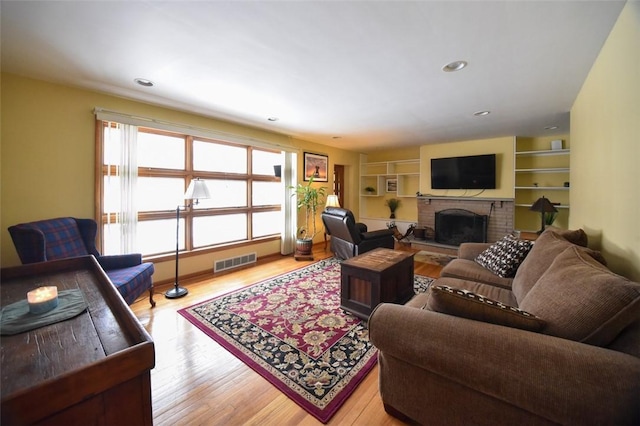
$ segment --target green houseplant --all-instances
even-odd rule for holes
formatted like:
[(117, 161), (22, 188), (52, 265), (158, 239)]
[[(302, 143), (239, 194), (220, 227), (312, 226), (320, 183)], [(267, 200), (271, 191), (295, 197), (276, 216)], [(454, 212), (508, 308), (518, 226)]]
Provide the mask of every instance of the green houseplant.
[(395, 213), (396, 209), (400, 206), (401, 202), (399, 199), (395, 198), (390, 198), (385, 201), (385, 205), (389, 207), (390, 211), (390, 217), (391, 219), (395, 218)]
[(304, 226), (298, 228), (296, 244), (296, 250), (299, 254), (308, 255), (312, 252), (313, 239), (317, 232), (316, 221), (316, 217), (318, 206), (323, 205), (327, 187), (316, 187), (312, 186), (314, 180), (312, 175), (306, 185), (300, 184), (294, 187), (289, 187), (296, 190), (293, 195), (297, 197), (297, 206), (298, 210), (305, 208), (305, 219)]

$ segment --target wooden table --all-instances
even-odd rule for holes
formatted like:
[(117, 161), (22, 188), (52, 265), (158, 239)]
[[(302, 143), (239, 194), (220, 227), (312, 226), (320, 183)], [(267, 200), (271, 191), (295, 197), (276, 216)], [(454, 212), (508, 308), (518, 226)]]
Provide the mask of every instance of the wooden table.
[(341, 308), (367, 321), (373, 309), (382, 302), (404, 304), (414, 296), (414, 263), (413, 259), (414, 253), (383, 248), (379, 248), (344, 261), (341, 265)]
[(153, 421), (151, 401), (150, 371), (155, 365), (153, 341), (115, 289), (92, 255), (75, 258), (2, 269), (1, 302), (3, 306), (25, 299), (28, 291), (40, 286), (56, 285), (58, 290), (81, 289), (88, 306), (87, 310), (74, 318), (11, 336), (2, 336), (0, 348), (1, 366), (1, 421), (2, 425), (33, 424), (61, 424), (151, 425)]

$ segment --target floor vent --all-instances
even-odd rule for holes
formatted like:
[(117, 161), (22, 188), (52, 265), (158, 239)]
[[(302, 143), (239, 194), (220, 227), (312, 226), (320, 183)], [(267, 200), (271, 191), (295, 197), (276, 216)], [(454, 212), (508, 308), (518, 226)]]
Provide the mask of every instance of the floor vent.
[(257, 256), (255, 252), (227, 259), (220, 260), (214, 261), (214, 273), (223, 271), (235, 268), (251, 263), (255, 263)]

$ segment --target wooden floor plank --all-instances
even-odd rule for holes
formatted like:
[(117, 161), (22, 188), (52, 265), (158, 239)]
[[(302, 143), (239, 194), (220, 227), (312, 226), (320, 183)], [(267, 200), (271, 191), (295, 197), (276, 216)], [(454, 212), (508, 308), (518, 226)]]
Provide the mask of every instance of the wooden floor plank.
[[(188, 296), (178, 299), (167, 299), (162, 295), (170, 286), (157, 288), (156, 307), (151, 309), (147, 298), (142, 298), (131, 305), (132, 310), (154, 339), (156, 354), (156, 365), (151, 373), (154, 425), (322, 425), (318, 421), (263, 378), (178, 314), (178, 310), (252, 284), (308, 265), (331, 255), (321, 244), (314, 247), (314, 261), (297, 261), (291, 256), (276, 256), (258, 260), (256, 265), (233, 271), (194, 278), (180, 283), (189, 290)], [(385, 413), (378, 391), (378, 366), (376, 365), (330, 421), (328, 425), (403, 425), (404, 423)], [(415, 263), (415, 274), (438, 277), (442, 267), (423, 263)], [(411, 251), (419, 251), (398, 243), (396, 249)]]

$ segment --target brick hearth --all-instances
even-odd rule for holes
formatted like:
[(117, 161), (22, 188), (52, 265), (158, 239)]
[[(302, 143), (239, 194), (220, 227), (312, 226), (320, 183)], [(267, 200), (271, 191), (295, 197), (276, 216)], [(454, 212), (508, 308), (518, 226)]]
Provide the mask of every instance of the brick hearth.
[[(513, 232), (514, 203), (513, 199), (456, 198), (456, 197), (424, 197), (418, 197), (418, 227), (426, 227), (435, 228), (435, 213), (442, 210), (449, 209), (461, 209), (468, 210), (481, 215), (489, 215), (487, 238), (487, 242), (495, 242), (507, 234)], [(421, 245), (425, 243), (431, 246), (433, 242), (417, 240), (413, 242), (417, 245)]]

